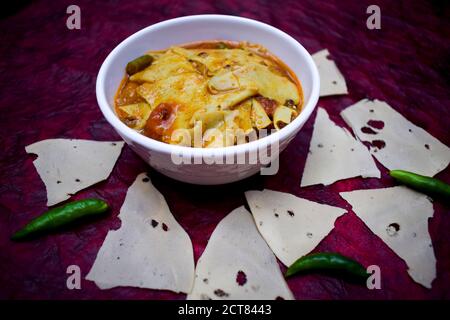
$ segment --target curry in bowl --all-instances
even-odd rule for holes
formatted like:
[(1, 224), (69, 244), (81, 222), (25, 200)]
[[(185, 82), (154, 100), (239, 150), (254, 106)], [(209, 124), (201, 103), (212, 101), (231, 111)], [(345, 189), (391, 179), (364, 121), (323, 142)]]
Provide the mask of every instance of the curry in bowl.
[(117, 115), (128, 126), (148, 137), (167, 143), (196, 147), (220, 147), (234, 145), (258, 138), (262, 129), (270, 129), (279, 130), (290, 123), (301, 111), (303, 100), (301, 85), (294, 73), (281, 61), (262, 46), (243, 42), (208, 41), (173, 47), (162, 51), (151, 51), (127, 64), (126, 74), (115, 96), (115, 107)]

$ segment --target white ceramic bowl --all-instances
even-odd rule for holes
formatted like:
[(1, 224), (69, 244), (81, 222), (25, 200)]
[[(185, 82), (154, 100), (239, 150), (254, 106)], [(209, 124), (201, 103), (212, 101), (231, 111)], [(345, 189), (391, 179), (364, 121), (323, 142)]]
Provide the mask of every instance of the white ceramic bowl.
[[(310, 116), (318, 101), (320, 81), (317, 69), (310, 55), (301, 44), (287, 34), (269, 25), (250, 19), (232, 16), (218, 15), (197, 15), (177, 18), (154, 24), (130, 36), (117, 46), (108, 56), (102, 65), (97, 78), (96, 89), (97, 100), (103, 115), (130, 147), (151, 166), (162, 174), (183, 182), (208, 185), (229, 183), (243, 179), (258, 172), (263, 165), (259, 159), (256, 163), (236, 164), (215, 163), (211, 164), (203, 163), (199, 164), (193, 163), (206, 159), (227, 157), (228, 159), (245, 156), (263, 147), (279, 142), (280, 153), (299, 131)], [(149, 50), (165, 49), (173, 45), (204, 40), (217, 40), (247, 41), (263, 45), (291, 68), (301, 82), (304, 94), (304, 106), (299, 116), (290, 124), (279, 131), (261, 139), (244, 144), (222, 148), (206, 149), (185, 147), (166, 144), (149, 138), (126, 126), (116, 115), (114, 109), (114, 95), (125, 73), (125, 67), (128, 62)], [(177, 164), (172, 159), (172, 154), (182, 154), (193, 160), (191, 164)], [(277, 156), (274, 151), (271, 156)]]

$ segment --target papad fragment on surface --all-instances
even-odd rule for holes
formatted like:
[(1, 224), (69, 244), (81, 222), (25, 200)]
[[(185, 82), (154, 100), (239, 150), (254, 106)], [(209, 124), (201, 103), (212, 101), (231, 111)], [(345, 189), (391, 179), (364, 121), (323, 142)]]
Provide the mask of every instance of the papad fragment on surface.
[(92, 185), (108, 178), (121, 152), (124, 142), (122, 141), (96, 141), (73, 139), (47, 139), (28, 145), (25, 149), (27, 153), (37, 154), (38, 158), (32, 161), (45, 185), (47, 193), (47, 206), (51, 206), (68, 199), (75, 193)]
[(428, 222), (434, 213), (433, 206), (427, 196), (402, 186), (388, 188), (361, 190), (339, 193), (351, 205), (353, 210), (358, 217), (399, 256), (405, 261), (408, 267), (408, 272), (413, 280), (430, 289), (431, 284), (436, 275), (436, 261), (430, 236), (428, 230)]
[(247, 191), (245, 195), (256, 224), (261, 234), (269, 246), (281, 262), (287, 266), (289, 266), (299, 258), (307, 254), (315, 248), (323, 238), (327, 236), (334, 227), (335, 220), (347, 211), (344, 209), (340, 208), (318, 203), (297, 197), (291, 194), (266, 189), (262, 191)]
[(194, 277), (194, 263), (192, 243), (187, 233), (174, 218), (164, 198), (152, 184), (146, 173), (141, 173), (136, 179), (128, 191), (123, 205), (120, 210), (121, 228), (109, 231), (93, 265), (86, 278), (96, 283), (102, 289), (106, 289), (121, 286), (127, 286), (154, 289), (168, 290), (187, 293), (191, 290)]
[(293, 296), (284, 279), (275, 257), (259, 233), (249, 212), (242, 206), (229, 213), (217, 226), (213, 232), (203, 253), (197, 262), (195, 282), (192, 292), (188, 295), (188, 299), (200, 299), (204, 300), (215, 299), (225, 299), (238, 300), (245, 299), (252, 300), (293, 299)]

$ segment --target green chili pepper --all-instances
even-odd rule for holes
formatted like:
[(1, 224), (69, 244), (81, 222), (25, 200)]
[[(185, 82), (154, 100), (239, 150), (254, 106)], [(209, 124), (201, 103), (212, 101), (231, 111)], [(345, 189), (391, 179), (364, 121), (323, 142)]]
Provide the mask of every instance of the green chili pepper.
[(40, 216), (34, 219), (23, 228), (11, 236), (11, 240), (18, 241), (44, 232), (56, 230), (57, 229), (81, 218), (88, 216), (93, 216), (104, 213), (109, 207), (105, 201), (98, 199), (83, 199), (85, 200), (74, 201), (62, 206), (51, 209)]
[(228, 49), (227, 43), (226, 45), (224, 42), (219, 42), (217, 45), (217, 49)]
[(400, 170), (391, 170), (389, 173), (393, 178), (402, 183), (416, 190), (427, 194), (440, 196), (450, 198), (450, 185), (443, 182), (443, 181), (430, 177), (421, 175), (406, 171)]
[(128, 75), (132, 75), (144, 69), (150, 65), (153, 61), (153, 57), (149, 55), (146, 54), (139, 57), (129, 62), (126, 67), (126, 71)]
[(287, 270), (285, 275), (288, 277), (300, 272), (327, 271), (341, 272), (355, 277), (358, 279), (366, 279), (369, 275), (364, 267), (359, 263), (349, 258), (336, 253), (317, 253), (304, 256), (295, 261)]

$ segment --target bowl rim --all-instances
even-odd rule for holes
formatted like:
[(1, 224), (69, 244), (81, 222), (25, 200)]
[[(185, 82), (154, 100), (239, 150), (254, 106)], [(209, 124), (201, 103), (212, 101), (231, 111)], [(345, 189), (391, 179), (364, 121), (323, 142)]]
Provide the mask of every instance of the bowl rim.
[[(144, 146), (145, 148), (167, 154), (179, 154), (190, 157), (210, 157), (251, 152), (256, 152), (261, 148), (272, 145), (273, 143), (282, 141), (294, 133), (298, 127), (305, 123), (309, 118), (317, 104), (319, 98), (320, 80), (318, 70), (309, 52), (296, 40), (286, 33), (268, 24), (251, 19), (237, 16), (214, 14), (203, 14), (184, 16), (162, 21), (144, 28), (136, 32), (125, 39), (114, 48), (108, 55), (102, 64), (98, 73), (96, 83), (96, 95), (98, 104), (103, 115), (113, 128), (130, 140)], [(297, 47), (306, 60), (312, 74), (311, 93), (310, 97), (298, 116), (289, 124), (282, 129), (260, 139), (242, 144), (230, 146), (214, 148), (199, 148), (176, 145), (166, 143), (153, 139), (142, 134), (125, 125), (118, 117), (110, 106), (105, 91), (106, 82), (105, 75), (111, 64), (114, 57), (131, 42), (149, 32), (156, 32), (161, 28), (174, 24), (199, 20), (200, 19), (206, 20), (211, 19), (215, 20), (219, 19), (225, 22), (243, 22), (261, 28), (269, 30)]]

